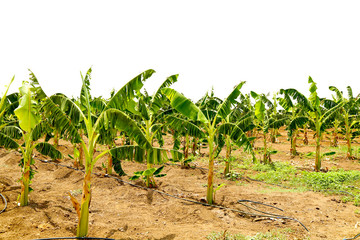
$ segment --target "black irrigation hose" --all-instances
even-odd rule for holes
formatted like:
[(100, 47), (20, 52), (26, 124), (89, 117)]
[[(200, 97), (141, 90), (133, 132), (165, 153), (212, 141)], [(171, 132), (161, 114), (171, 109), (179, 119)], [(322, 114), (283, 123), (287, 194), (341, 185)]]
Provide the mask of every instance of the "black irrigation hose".
[(353, 240), (359, 237), (360, 237), (360, 233), (355, 236), (356, 237), (350, 238), (346, 238), (342, 240)]
[(1, 198), (2, 198), (5, 205), (4, 207), (0, 212), (0, 214), (4, 212), (6, 210), (7, 206), (7, 201), (5, 197), (0, 193)]
[[(259, 217), (265, 217), (281, 219), (286, 219), (295, 221), (305, 228), (305, 230), (309, 232), (309, 231), (299, 220), (289, 217), (268, 213), (264, 214), (260, 214), (242, 211), (241, 210), (233, 209), (221, 206), (206, 203), (200, 202), (194, 200), (183, 198), (173, 195), (154, 189), (134, 184), (130, 182), (125, 181), (116, 177), (106, 174), (104, 175), (96, 173), (93, 173), (94, 175), (99, 176), (103, 176), (117, 180), (119, 182), (125, 183), (131, 186), (146, 190), (148, 190), (164, 195), (184, 201), (190, 202), (192, 203), (210, 207), (217, 208), (225, 210), (229, 210), (235, 212), (245, 215)], [(64, 167), (78, 171), (80, 171), (84, 172), (85, 171), (81, 170), (68, 166), (62, 164), (54, 163), (51, 161), (34, 158), (35, 159), (39, 160), (45, 163), (52, 163), (56, 165)], [(248, 200), (246, 200), (250, 202), (252, 201)]]
[(270, 205), (255, 201), (249, 200), (238, 200), (238, 203), (247, 202), (258, 204), (273, 208), (281, 211), (285, 211), (284, 210), (274, 206)]
[(66, 239), (76, 239), (91, 240), (114, 240), (116, 239), (104, 238), (88, 237), (58, 237), (54, 238), (49, 238), (33, 239), (34, 240), (48, 240), (61, 239), (59, 240)]

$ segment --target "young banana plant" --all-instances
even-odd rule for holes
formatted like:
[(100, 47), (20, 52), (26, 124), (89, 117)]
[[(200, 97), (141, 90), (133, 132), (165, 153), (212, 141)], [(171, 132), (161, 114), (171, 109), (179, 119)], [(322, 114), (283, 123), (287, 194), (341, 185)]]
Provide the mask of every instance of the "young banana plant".
[(345, 138), (347, 142), (347, 159), (354, 159), (351, 144), (352, 146), (352, 141), (353, 137), (357, 134), (354, 130), (359, 126), (360, 122), (360, 118), (358, 114), (360, 106), (360, 99), (358, 95), (356, 98), (353, 96), (352, 89), (349, 85), (347, 88), (348, 94), (348, 98), (343, 97), (342, 92), (334, 86), (330, 86), (329, 89), (336, 93), (333, 100), (328, 100), (328, 106), (334, 107), (338, 104), (343, 103), (343, 106), (339, 110), (338, 115), (337, 113), (338, 121), (337, 119), (339, 125), (343, 126), (345, 134)]
[[(220, 135), (220, 130), (226, 129), (225, 127), (221, 128), (219, 124), (222, 118), (225, 118), (231, 111), (232, 106), (235, 102), (235, 100), (240, 94), (240, 89), (243, 83), (239, 83), (226, 99), (216, 108), (216, 112), (212, 111), (207, 111), (205, 116), (203, 112), (190, 100), (173, 89), (169, 88), (163, 88), (162, 92), (169, 98), (172, 107), (186, 117), (194, 121), (202, 122), (202, 130), (206, 133), (209, 147), (209, 168), (206, 200), (209, 204), (213, 204), (214, 194), (214, 185), (213, 181), (214, 173), (214, 160), (219, 151), (219, 145), (216, 137)], [(227, 125), (231, 125), (234, 129), (230, 135), (232, 139), (236, 144), (241, 145), (247, 150), (253, 153), (250, 141), (249, 141), (243, 131), (234, 124), (229, 123)]]
[(307, 114), (304, 116), (299, 116), (293, 119), (288, 126), (289, 131), (293, 131), (293, 130), (303, 126), (307, 122), (315, 132), (316, 138), (316, 144), (315, 167), (315, 171), (320, 171), (321, 167), (321, 138), (322, 134), (325, 130), (325, 127), (328, 122), (333, 116), (335, 114), (341, 110), (345, 102), (340, 102), (331, 108), (325, 111), (322, 110), (321, 104), (322, 104), (321, 100), (318, 96), (316, 83), (309, 76), (308, 82), (310, 85), (309, 92), (310, 90), (310, 96), (311, 97), (307, 98), (302, 94), (295, 89), (291, 89), (281, 90), (286, 94), (287, 94), (297, 101), (298, 105), (299, 103)]
[[(166, 79), (152, 96), (148, 96), (146, 91), (145, 95), (140, 93), (138, 95), (137, 103), (129, 104), (127, 108), (138, 120), (139, 118), (138, 124), (139, 128), (145, 136), (148, 142), (152, 145), (155, 139), (157, 139), (160, 146), (162, 141), (162, 130), (164, 126), (164, 118), (168, 115), (165, 106), (168, 105), (168, 99), (162, 94), (161, 90), (171, 85), (177, 81), (178, 75), (172, 75)], [(146, 158), (147, 170), (143, 172), (145, 179), (146, 187), (156, 187), (156, 183), (154, 177), (157, 170), (152, 166), (155, 164), (160, 164), (168, 160), (167, 154), (167, 150), (162, 148), (155, 148), (153, 146), (145, 151)], [(181, 155), (179, 151), (172, 149), (174, 150), (169, 150), (173, 156), (175, 153), (179, 158)], [(132, 179), (138, 178), (135, 175)], [(157, 176), (163, 176), (162, 174)]]
[[(40, 153), (48, 156), (54, 159), (58, 159), (62, 158), (62, 154), (51, 145), (45, 142), (37, 142), (42, 136), (48, 133), (49, 129), (48, 122), (45, 120), (41, 120), (36, 110), (36, 103), (34, 100), (31, 86), (27, 83), (25, 81), (20, 89), (20, 104), (15, 111), (15, 114), (19, 121), (20, 128), (15, 126), (7, 126), (5, 133), (0, 133), (0, 145), (6, 148), (19, 149), (22, 154), (22, 159), (21, 163), (22, 169), (22, 177), (20, 178), (21, 186), (21, 191), (19, 201), (19, 206), (26, 206), (29, 202), (29, 193), (32, 189), (29, 187), (34, 174), (30, 166), (35, 163), (32, 157), (35, 148)], [(12, 138), (17, 138), (20, 134), (24, 142), (24, 146), (19, 144)]]
[[(81, 144), (85, 157), (85, 170), (81, 203), (80, 203), (70, 194), (71, 200), (77, 212), (79, 220), (77, 230), (77, 237), (84, 237), (88, 234), (89, 212), (91, 197), (91, 173), (96, 162), (103, 156), (110, 153), (115, 159), (124, 159), (135, 160), (143, 163), (145, 156), (149, 164), (159, 161), (164, 157), (164, 149), (153, 148), (150, 140), (141, 127), (124, 112), (119, 109), (127, 109), (133, 102), (133, 98), (138, 95), (140, 90), (143, 86), (144, 81), (150, 77), (155, 71), (151, 69), (140, 74), (123, 86), (120, 90), (116, 92), (96, 116), (95, 115), (91, 106), (90, 83), (91, 73), (91, 67), (82, 79), (82, 86), (80, 98), (80, 105), (76, 104), (71, 100), (62, 95), (54, 95), (47, 99), (44, 104), (44, 109), (49, 119), (56, 123), (55, 125), (65, 138)], [(94, 151), (97, 143), (106, 143), (109, 138), (109, 134), (115, 129), (124, 133), (131, 139), (133, 139), (138, 145), (126, 145), (107, 149), (96, 155)], [(82, 120), (85, 126), (84, 135), (83, 139), (77, 130), (77, 126)], [(61, 108), (54, 102), (61, 102), (66, 105), (67, 112), (62, 111)], [(56, 99), (61, 97), (61, 100)]]
[[(91, 197), (91, 176), (95, 163), (103, 156), (109, 153), (113, 155), (123, 155), (126, 153), (130, 156), (136, 155), (140, 156), (143, 148), (151, 148), (151, 145), (136, 124), (128, 115), (116, 108), (121, 108), (127, 105), (129, 102), (142, 87), (144, 81), (150, 77), (154, 72), (154, 70), (147, 70), (131, 80), (123, 87), (108, 101), (106, 106), (97, 118), (94, 117), (91, 105), (90, 87), (91, 67), (82, 79), (82, 85), (80, 99), (80, 107), (71, 100), (63, 95), (54, 95), (45, 100), (44, 109), (48, 118), (55, 123), (54, 125), (63, 136), (75, 143), (80, 142), (85, 156), (85, 170), (81, 203), (80, 203), (70, 194), (71, 199), (79, 218), (77, 230), (77, 237), (84, 237), (88, 234), (89, 212)], [(115, 129), (126, 132), (132, 138), (137, 142), (138, 146), (124, 146), (108, 149), (95, 156), (94, 151), (97, 143), (102, 141), (111, 129)], [(85, 126), (83, 137), (80, 134), (77, 127), (82, 120)], [(54, 102), (60, 102), (68, 107), (66, 113)]]
[[(298, 155), (296, 142), (297, 140), (297, 135), (299, 131), (299, 126), (291, 124), (293, 120), (296, 120), (299, 116), (303, 116), (305, 113), (304, 109), (303, 111), (303, 106), (298, 103), (297, 104), (293, 103), (290, 96), (287, 93), (287, 92), (282, 89), (281, 88), (280, 93), (281, 94), (285, 95), (284, 96), (278, 98), (279, 104), (281, 105), (289, 119), (289, 122), (287, 126), (288, 133), (288, 137), (290, 140), (290, 154), (291, 158), (292, 158)], [(300, 127), (304, 127), (304, 132), (305, 142), (308, 141), (307, 138), (307, 123)], [(290, 126), (295, 126), (295, 129), (291, 128), (290, 130)]]
[(269, 131), (269, 129), (277, 129), (286, 124), (288, 117), (286, 116), (282, 118), (278, 119), (277, 119), (271, 114), (273, 110), (267, 110), (266, 108), (266, 104), (271, 109), (274, 107), (272, 103), (264, 94), (260, 94), (260, 95), (252, 91), (251, 90), (251, 95), (255, 100), (256, 101), (255, 106), (255, 121), (254, 121), (257, 126), (258, 129), (261, 129), (263, 137), (263, 147), (264, 145), (263, 161), (266, 165), (267, 164), (271, 163), (271, 159), (270, 154), (273, 152), (269, 151), (268, 152), (267, 141), (267, 135)]

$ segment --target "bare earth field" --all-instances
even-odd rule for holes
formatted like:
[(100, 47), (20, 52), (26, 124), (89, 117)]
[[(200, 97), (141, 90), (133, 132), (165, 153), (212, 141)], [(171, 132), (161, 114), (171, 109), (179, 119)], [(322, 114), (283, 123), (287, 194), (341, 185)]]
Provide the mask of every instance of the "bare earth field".
[[(343, 203), (340, 196), (309, 191), (305, 192), (293, 192), (278, 188), (274, 188), (264, 183), (244, 180), (232, 181), (221, 178), (221, 174), (217, 174), (215, 183), (227, 183), (216, 194), (216, 203), (229, 208), (251, 211), (236, 202), (241, 199), (252, 200), (272, 205), (285, 210), (279, 214), (295, 218), (302, 222), (311, 232), (307, 232), (297, 221), (248, 217), (235, 212), (204, 206), (181, 200), (149, 190), (138, 188), (111, 178), (93, 175), (89, 237), (105, 237), (119, 239), (156, 239), (160, 240), (183, 239), (205, 239), (209, 233), (223, 231), (248, 235), (254, 235), (258, 232), (265, 232), (275, 229), (287, 229), (287, 239), (341, 239), (353, 237), (360, 232), (356, 225), (360, 220), (357, 214), (359, 207), (354, 206), (352, 202)], [(30, 195), (30, 205), (26, 207), (18, 207), (16, 201), (20, 191), (20, 184), (16, 181), (20, 178), (19, 153), (0, 148), (0, 192), (6, 197), (8, 204), (6, 211), (0, 214), (0, 240), (31, 239), (50, 237), (75, 237), (77, 215), (67, 194), (72, 191), (79, 200), (81, 195), (83, 172), (35, 160), (36, 173), (32, 185), (33, 191)], [(206, 196), (207, 171), (200, 169), (182, 169), (178, 166), (167, 165), (164, 170), (167, 176), (157, 179), (159, 186), (157, 190), (183, 198), (199, 201)], [(283, 161), (312, 171), (314, 159), (297, 157), (291, 160), (289, 153), (289, 143), (286, 139), (286, 133), (282, 132), (279, 143), (269, 144), (279, 152), (272, 157), (272, 161)], [(331, 160), (323, 160), (323, 168), (342, 168), (346, 170), (360, 170), (360, 163), (356, 160), (347, 160), (342, 156), (337, 156)], [(130, 177), (134, 171), (143, 170), (147, 167), (143, 164), (123, 161), (123, 169)], [(65, 155), (72, 154), (71, 144), (61, 140), (59, 148)], [(310, 137), (310, 146), (305, 146), (299, 141), (298, 151), (306, 153), (315, 150)], [(73, 166), (72, 160), (66, 156), (59, 164)], [(105, 157), (98, 162), (95, 172), (102, 173), (101, 163), (107, 161)], [(207, 167), (205, 160), (200, 159), (195, 162), (198, 167)], [(240, 161), (240, 149), (232, 153)], [(323, 145), (328, 148), (329, 143), (324, 140)], [(5, 206), (0, 199), (0, 210)], [(265, 211), (274, 211), (274, 209), (261, 208)], [(262, 146), (261, 139), (255, 145)], [(216, 167), (222, 172), (222, 164)], [(127, 176), (120, 178), (130, 182)], [(173, 144), (168, 139), (167, 146)], [(141, 180), (133, 183), (141, 185)], [(38, 158), (47, 159), (38, 155)]]

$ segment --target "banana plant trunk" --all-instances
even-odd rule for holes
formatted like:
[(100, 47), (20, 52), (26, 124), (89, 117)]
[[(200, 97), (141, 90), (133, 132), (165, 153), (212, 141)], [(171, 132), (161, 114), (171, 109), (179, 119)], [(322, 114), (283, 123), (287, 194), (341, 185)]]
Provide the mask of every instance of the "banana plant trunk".
[(197, 148), (198, 140), (196, 137), (193, 137), (193, 139), (192, 152), (193, 156), (196, 156), (196, 152)]
[(184, 168), (188, 168), (189, 166), (189, 164), (184, 162), (186, 161), (187, 159), (188, 161), (189, 155), (189, 135), (187, 135), (185, 136), (184, 149), (184, 161), (183, 160), (181, 164), (182, 166), (180, 167)]
[[(112, 173), (112, 167), (113, 165), (112, 158), (111, 154), (108, 154), (108, 159), (107, 170), (107, 174), (111, 175)], [(112, 147), (110, 144), (108, 147), (109, 151)]]
[(297, 154), (296, 146), (296, 142), (297, 138), (298, 130), (296, 130), (292, 133), (291, 140), (291, 147), (290, 151), (291, 155), (292, 158), (296, 156)]
[(28, 204), (29, 187), (30, 183), (30, 177), (32, 156), (31, 142), (29, 139), (29, 133), (28, 133), (26, 134), (25, 135), (25, 149), (22, 150), (24, 159), (23, 160), (23, 165), (21, 181), (20, 205), (21, 206), (27, 206)]
[(30, 172), (31, 156), (32, 155), (27, 152), (26, 151), (24, 158), (24, 168), (21, 181), (21, 187), (20, 202), (20, 206), (27, 206), (28, 204), (28, 199), (30, 180)]
[(276, 134), (276, 129), (272, 128), (274, 129), (271, 129), (270, 135), (270, 139), (271, 143), (275, 143), (276, 142), (276, 138), (277, 132)]
[(353, 159), (352, 153), (351, 140), (351, 129), (349, 125), (348, 118), (346, 115), (345, 120), (346, 135), (347, 147), (347, 159)]
[(229, 172), (230, 174), (230, 163), (231, 149), (231, 145), (230, 136), (226, 136), (226, 154), (225, 163), (224, 176), (226, 176)]
[(308, 145), (309, 141), (308, 140), (308, 134), (306, 126), (304, 129), (304, 136), (303, 143), (306, 145)]
[(209, 133), (208, 141), (209, 149), (209, 170), (208, 175), (207, 194), (207, 201), (209, 204), (213, 204), (213, 196), (214, 198), (213, 191), (214, 191), (213, 186), (213, 181), (214, 163), (214, 145), (213, 147), (214, 141), (214, 137), (212, 133)]
[(321, 140), (320, 123), (319, 124), (318, 119), (316, 119), (316, 151), (315, 166), (315, 170), (316, 172), (320, 171), (321, 167), (321, 154), (320, 144)]
[(77, 237), (86, 237), (88, 233), (89, 217), (89, 210), (91, 199), (91, 172), (90, 168), (88, 168), (84, 177), (83, 188), (82, 197), (81, 202), (79, 219), (77, 231)]
[(335, 127), (333, 134), (333, 140), (331, 144), (332, 147), (337, 147), (338, 145), (338, 137), (337, 130)]
[(267, 140), (266, 142), (267, 135), (265, 131), (263, 131), (263, 139), (264, 137), (263, 141), (264, 147), (263, 162), (266, 164), (270, 163), (269, 158), (267, 151)]
[(58, 147), (59, 139), (59, 133), (56, 129), (54, 132), (54, 146), (57, 150)]

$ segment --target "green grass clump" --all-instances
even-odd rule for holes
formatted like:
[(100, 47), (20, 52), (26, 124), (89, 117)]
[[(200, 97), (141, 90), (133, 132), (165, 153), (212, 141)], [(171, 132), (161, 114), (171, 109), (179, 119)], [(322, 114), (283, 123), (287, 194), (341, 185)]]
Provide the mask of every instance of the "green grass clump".
[[(282, 230), (274, 230), (269, 232), (263, 233), (257, 233), (256, 235), (252, 236), (246, 236), (242, 234), (238, 233), (239, 234), (232, 234), (226, 231), (218, 232), (214, 232), (207, 236), (206, 238), (209, 240), (284, 240), (288, 239), (286, 233), (289, 233), (293, 231), (290, 229), (284, 229)], [(304, 237), (306, 238), (301, 238), (304, 239), (308, 239), (308, 237)]]
[(302, 181), (306, 186), (311, 188), (316, 191), (317, 190), (322, 190), (329, 189), (340, 190), (344, 188), (348, 184), (352, 184), (359, 180), (360, 180), (360, 172), (352, 170), (353, 171), (345, 171), (341, 169), (341, 170), (324, 173), (320, 172), (310, 172), (302, 171)]
[(290, 182), (294, 180), (295, 179), (295, 175), (297, 171), (294, 167), (288, 164), (280, 162), (273, 162), (275, 163), (265, 165), (263, 164), (255, 164), (252, 168), (253, 170), (261, 172), (253, 176), (255, 179), (268, 182), (268, 183), (279, 184), (285, 182)]

